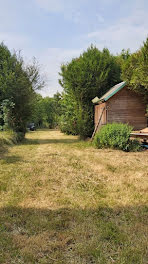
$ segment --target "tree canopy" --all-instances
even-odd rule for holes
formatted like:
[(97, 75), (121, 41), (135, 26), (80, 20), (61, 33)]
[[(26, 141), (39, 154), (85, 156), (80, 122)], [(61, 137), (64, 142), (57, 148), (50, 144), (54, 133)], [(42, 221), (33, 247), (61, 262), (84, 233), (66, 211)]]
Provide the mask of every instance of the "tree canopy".
[(60, 105), (61, 95), (58, 93), (56, 93), (53, 98), (49, 97), (47, 97), (43, 98), (40, 94), (36, 94), (36, 97), (34, 101), (34, 107), (33, 112), (30, 118), (30, 121), (33, 121), (37, 127), (44, 127), (53, 128), (57, 126), (58, 124), (58, 119), (60, 115), (60, 111), (61, 107)]
[(148, 114), (148, 38), (147, 38), (142, 47), (136, 52), (132, 54), (129, 55), (127, 59), (123, 61), (122, 66), (122, 78), (128, 82), (130, 89), (131, 89), (138, 93), (142, 94), (147, 104), (147, 116)]
[(70, 133), (70, 129), (72, 134), (78, 134), (82, 137), (87, 137), (91, 135), (93, 130), (93, 106), (91, 101), (96, 95), (100, 97), (102, 95), (112, 86), (120, 81), (120, 66), (117, 62), (115, 56), (111, 55), (108, 49), (103, 49), (103, 51), (98, 50), (95, 46), (91, 46), (79, 57), (72, 60), (71, 62), (61, 66), (61, 70), (60, 74), (61, 78), (59, 81), (64, 90), (63, 99), (65, 103), (65, 112), (62, 118), (62, 124), (67, 124), (63, 130), (66, 132), (66, 126), (68, 127), (67, 133)]
[(143, 94), (147, 99), (148, 101), (148, 38), (147, 38), (142, 47), (136, 52), (130, 55), (124, 62), (122, 66), (122, 78), (128, 81), (129, 84), (131, 88), (132, 89), (139, 93)]
[(35, 61), (35, 59), (31, 65), (25, 65), (24, 61), (19, 52), (17, 55), (16, 53), (12, 54), (2, 42), (0, 45), (0, 93), (1, 115), (1, 125), (4, 125), (2, 120), (6, 119), (7, 114), (7, 122), (10, 128), (14, 130), (15, 132), (25, 134), (26, 130), (26, 125), (32, 113), (33, 101), (37, 90), (43, 86), (44, 82), (40, 79), (39, 68)]

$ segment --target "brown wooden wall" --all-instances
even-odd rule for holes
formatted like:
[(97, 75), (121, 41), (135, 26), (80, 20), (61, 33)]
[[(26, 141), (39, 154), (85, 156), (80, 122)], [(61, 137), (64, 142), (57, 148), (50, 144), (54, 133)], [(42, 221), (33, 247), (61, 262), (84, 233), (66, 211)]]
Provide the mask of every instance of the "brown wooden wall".
[(107, 110), (103, 111), (104, 107), (106, 107), (106, 103), (103, 103), (99, 105), (95, 105), (95, 127), (96, 127), (100, 118), (102, 112), (103, 110), (102, 118), (101, 119), (100, 126), (106, 124), (106, 111)]
[[(147, 126), (147, 119), (145, 115), (146, 113), (146, 104), (145, 104), (141, 95), (139, 95), (125, 87), (106, 102), (107, 110), (107, 123), (117, 122), (126, 123), (134, 127), (135, 131), (137, 129), (141, 129)], [(98, 106), (101, 107), (101, 105)]]

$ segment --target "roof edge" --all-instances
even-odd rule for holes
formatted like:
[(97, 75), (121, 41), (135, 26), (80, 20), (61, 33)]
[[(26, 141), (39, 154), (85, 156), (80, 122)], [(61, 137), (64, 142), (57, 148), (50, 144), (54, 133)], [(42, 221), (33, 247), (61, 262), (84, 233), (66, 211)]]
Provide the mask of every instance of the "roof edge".
[(121, 86), (110, 94), (110, 95), (105, 98), (104, 97), (104, 101), (107, 101), (114, 95), (127, 85), (127, 84), (126, 80)]
[[(119, 87), (106, 97), (105, 96), (104, 98), (105, 94), (100, 98), (96, 97), (93, 99), (92, 98), (92, 103), (97, 104), (108, 101), (109, 99), (123, 88), (127, 85), (127, 81), (122, 81), (124, 82), (120, 82), (123, 84), (119, 86)], [(114, 86), (110, 89), (109, 89), (107, 93), (111, 90)]]
[(96, 98), (92, 99), (92, 103), (96, 104), (97, 103), (98, 103), (100, 99), (98, 97), (94, 97)]

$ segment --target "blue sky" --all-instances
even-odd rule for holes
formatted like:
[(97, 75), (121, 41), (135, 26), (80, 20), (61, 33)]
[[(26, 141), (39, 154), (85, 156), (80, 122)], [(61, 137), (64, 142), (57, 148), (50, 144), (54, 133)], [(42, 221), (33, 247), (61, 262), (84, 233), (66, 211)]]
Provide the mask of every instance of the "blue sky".
[(120, 52), (124, 48), (129, 48), (133, 52), (139, 48), (148, 35), (148, 0), (71, 0), (0, 0), (0, 41), (3, 41), (12, 50), (21, 50), (24, 57), (28, 63), (34, 55), (41, 65), (41, 69), (46, 78), (47, 84), (43, 90), (42, 95), (47, 95), (52, 96), (57, 90), (61, 91), (58, 81), (58, 74), (61, 64), (71, 60), (71, 58), (75, 57), (88, 48), (91, 43), (95, 45), (100, 49), (107, 46), (111, 52), (115, 54)]

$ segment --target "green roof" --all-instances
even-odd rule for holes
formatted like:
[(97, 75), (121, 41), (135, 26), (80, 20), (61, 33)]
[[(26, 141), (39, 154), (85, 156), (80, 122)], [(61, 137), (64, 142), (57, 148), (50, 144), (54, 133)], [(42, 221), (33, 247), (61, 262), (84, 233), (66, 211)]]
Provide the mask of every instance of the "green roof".
[(127, 83), (124, 81), (120, 83), (115, 85), (116, 86), (114, 86), (106, 93), (100, 98), (96, 97), (92, 100), (93, 103), (96, 104), (94, 103), (104, 102), (108, 100), (119, 91), (126, 86)]

